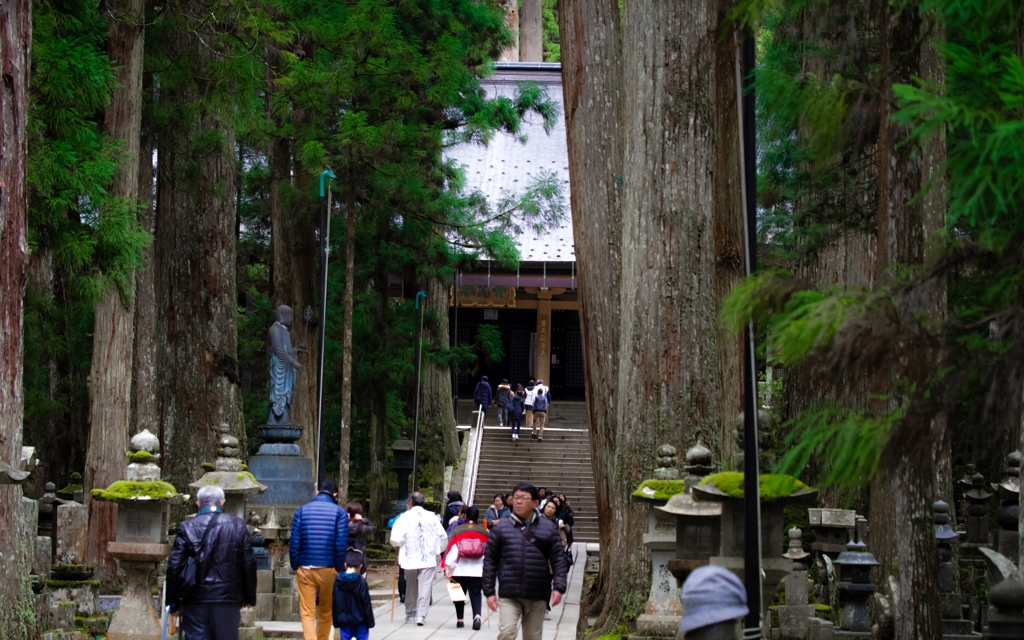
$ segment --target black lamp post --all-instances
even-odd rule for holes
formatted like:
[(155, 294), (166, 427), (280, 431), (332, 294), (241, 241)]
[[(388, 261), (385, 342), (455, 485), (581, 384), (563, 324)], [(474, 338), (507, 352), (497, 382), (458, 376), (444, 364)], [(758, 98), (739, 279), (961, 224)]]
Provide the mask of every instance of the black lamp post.
[(418, 428), (420, 397), (420, 389), (421, 383), (420, 379), (421, 361), (421, 341), (424, 307), (420, 305), (420, 298), (426, 298), (426, 292), (420, 291), (416, 294), (415, 303), (415, 307), (419, 312), (420, 317), (416, 328), (415, 365), (415, 374), (416, 388), (415, 395), (413, 452), (412, 483), (411, 491), (417, 491), (418, 471)]
[[(761, 534), (759, 484), (759, 465), (756, 382), (756, 359), (754, 349), (754, 324), (750, 320), (744, 330), (744, 446), (745, 536), (744, 575), (749, 613), (745, 621), (744, 638), (761, 638)], [(748, 28), (743, 35), (737, 78), (741, 132), (741, 155), (743, 179), (745, 275), (750, 276), (756, 269), (756, 183), (755, 94), (753, 88), (755, 60), (755, 42), (753, 33)]]
[(324, 480), (325, 472), (325, 460), (323, 448), (324, 433), (323, 390), (324, 356), (326, 325), (327, 277), (327, 247), (329, 232), (329, 223), (325, 193), (325, 179), (336, 177), (331, 169), (326, 169), (320, 174), (319, 187), (320, 206), (319, 213), (320, 295), (319, 305), (320, 325), (320, 334), (319, 338), (317, 392), (318, 401), (317, 462), (317, 486)]

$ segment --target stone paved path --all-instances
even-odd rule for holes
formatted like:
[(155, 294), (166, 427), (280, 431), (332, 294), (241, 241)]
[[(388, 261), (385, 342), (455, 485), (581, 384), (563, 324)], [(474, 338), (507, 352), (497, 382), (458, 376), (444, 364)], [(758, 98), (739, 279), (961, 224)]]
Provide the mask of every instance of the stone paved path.
[[(471, 629), (472, 616), (468, 601), (466, 607), (466, 628), (456, 628), (456, 619), (454, 607), (449, 597), (443, 574), (439, 571), (435, 579), (433, 590), (434, 602), (423, 627), (404, 623), (404, 605), (395, 600), (395, 622), (391, 621), (391, 604), (390, 600), (375, 607), (376, 626), (370, 630), (370, 640), (466, 640), (487, 640), (498, 637), (498, 614), (492, 612), (489, 627), (485, 613), (482, 629), (476, 632)], [(543, 640), (575, 640), (577, 623), (579, 618), (585, 559), (585, 544), (574, 544), (577, 561), (569, 570), (567, 593), (562, 602), (551, 611), (551, 619), (544, 623)], [(257, 626), (264, 627), (264, 638), (301, 638), (301, 625), (297, 622), (257, 622)]]

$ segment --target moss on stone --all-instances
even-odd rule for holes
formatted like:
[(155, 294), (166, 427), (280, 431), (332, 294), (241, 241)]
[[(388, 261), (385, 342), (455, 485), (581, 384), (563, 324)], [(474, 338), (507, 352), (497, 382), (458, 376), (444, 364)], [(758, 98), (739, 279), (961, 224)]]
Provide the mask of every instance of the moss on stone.
[(91, 491), (92, 498), (113, 502), (119, 502), (135, 500), (157, 500), (173, 498), (178, 495), (176, 490), (171, 484), (161, 481), (116, 481), (106, 489), (95, 489)]
[(91, 586), (98, 587), (100, 584), (99, 580), (45, 580), (45, 586), (51, 589), (71, 589)]
[(829, 612), (833, 611), (831, 606), (824, 604), (815, 604), (814, 606), (816, 611)]
[[(778, 474), (761, 474), (760, 479), (760, 498), (762, 502), (770, 502), (782, 498), (786, 498), (800, 491), (811, 489), (793, 476)], [(711, 483), (718, 489), (727, 495), (734, 498), (744, 498), (743, 484), (744, 480), (744, 472), (722, 472), (705, 477), (698, 485), (703, 486)]]
[(216, 467), (213, 463), (208, 462), (205, 462), (201, 463), (201, 468), (207, 471), (214, 471)]
[(135, 452), (129, 451), (124, 455), (128, 458), (134, 462), (144, 462), (148, 461), (154, 457), (153, 453), (145, 451), (141, 451)]
[(633, 492), (632, 496), (637, 498), (662, 501), (668, 501), (672, 496), (683, 493), (685, 490), (684, 480), (665, 480), (651, 479), (645, 481)]

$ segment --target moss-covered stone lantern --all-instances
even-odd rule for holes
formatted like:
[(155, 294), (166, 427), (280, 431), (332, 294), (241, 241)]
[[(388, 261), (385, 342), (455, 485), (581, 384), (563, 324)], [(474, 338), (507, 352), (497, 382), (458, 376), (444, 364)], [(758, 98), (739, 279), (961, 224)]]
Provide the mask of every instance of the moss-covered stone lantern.
[(225, 493), (224, 512), (245, 520), (247, 509), (247, 495), (263, 493), (267, 490), (266, 486), (258, 482), (250, 472), (244, 469), (240, 456), (239, 440), (230, 434), (230, 426), (223, 422), (218, 429), (220, 436), (213, 469), (188, 486), (196, 491), (205, 486), (214, 485), (220, 487)]
[(120, 604), (113, 617), (107, 635), (108, 640), (157, 640), (160, 636), (160, 625), (149, 586), (149, 578), (160, 562), (170, 554), (171, 546), (167, 541), (169, 505), (184, 500), (171, 484), (161, 481), (157, 450), (160, 441), (146, 429), (131, 438), (126, 480), (115, 482), (105, 489), (96, 489), (91, 492), (93, 499), (118, 503), (116, 540), (108, 543), (108, 550), (118, 561), (127, 578), (126, 588)]
[[(762, 602), (765, 609), (771, 603), (780, 583), (792, 570), (792, 560), (778, 555), (785, 546), (784, 531), (785, 519), (783, 511), (785, 507), (813, 502), (818, 492), (791, 476), (776, 474), (761, 474), (759, 488), (761, 508), (761, 549), (763, 574), (762, 593)], [(733, 471), (714, 474), (703, 479), (693, 490), (693, 496), (696, 501), (721, 503), (722, 511), (718, 553), (710, 558), (710, 564), (727, 568), (743, 579), (745, 535), (744, 490), (744, 473)]]

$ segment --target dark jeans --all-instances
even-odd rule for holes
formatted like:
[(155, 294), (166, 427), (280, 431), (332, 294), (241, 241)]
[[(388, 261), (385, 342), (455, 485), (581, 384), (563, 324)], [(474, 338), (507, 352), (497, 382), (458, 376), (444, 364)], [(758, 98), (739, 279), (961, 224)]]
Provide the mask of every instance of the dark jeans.
[(510, 415), (510, 421), (511, 431), (512, 435), (519, 435), (522, 424), (522, 416)]
[(240, 610), (242, 605), (238, 603), (192, 603), (183, 607), (181, 626), (185, 640), (237, 640), (239, 636)]
[(498, 416), (499, 426), (505, 426), (509, 425), (509, 417), (510, 415), (507, 406), (498, 405)]
[(404, 599), (406, 592), (407, 583), (406, 582), (404, 569), (399, 568), (398, 583), (398, 588), (399, 596)]
[(338, 633), (341, 640), (368, 640), (369, 636), (369, 630), (367, 626), (363, 625), (358, 627), (352, 626), (343, 626), (338, 628)]
[[(460, 584), (470, 601), (474, 617), (480, 616), (482, 611), (481, 602), (482, 577), (454, 576), (452, 577)], [(462, 621), (465, 607), (465, 602), (454, 602), (458, 619)]]

